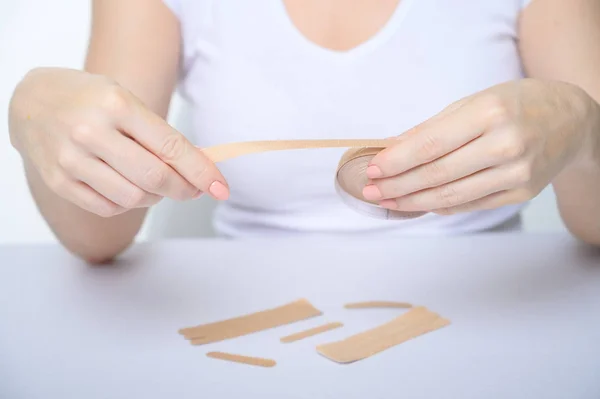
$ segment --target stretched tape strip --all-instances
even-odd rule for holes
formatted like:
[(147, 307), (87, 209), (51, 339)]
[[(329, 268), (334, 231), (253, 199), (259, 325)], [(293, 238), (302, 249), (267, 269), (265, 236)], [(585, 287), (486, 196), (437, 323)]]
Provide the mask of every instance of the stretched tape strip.
[(223, 360), (251, 365), (265, 367), (274, 367), (277, 363), (271, 359), (253, 357), (233, 354), (221, 352), (210, 352), (206, 355), (211, 358)]
[(225, 340), (234, 338), (310, 318), (322, 315), (322, 312), (314, 307), (311, 303), (304, 299), (301, 299), (282, 306), (225, 320), (187, 328), (180, 329), (179, 332), (194, 345), (201, 345)]
[(317, 351), (322, 355), (338, 363), (349, 363), (369, 357), (397, 345), (427, 333), (448, 326), (450, 322), (424, 307), (420, 306), (412, 309), (389, 322), (372, 329), (349, 337), (343, 340), (318, 346)]
[(212, 161), (216, 163), (249, 154), (273, 151), (330, 148), (349, 148), (342, 156), (335, 171), (334, 186), (337, 193), (346, 205), (358, 212), (375, 218), (396, 220), (418, 218), (427, 212), (406, 212), (391, 210), (380, 207), (377, 202), (368, 200), (363, 197), (362, 191), (369, 180), (365, 173), (370, 161), (377, 153), (393, 144), (397, 144), (395, 140), (385, 139), (322, 139), (320, 140), (287, 140), (238, 142), (223, 144), (201, 149)]

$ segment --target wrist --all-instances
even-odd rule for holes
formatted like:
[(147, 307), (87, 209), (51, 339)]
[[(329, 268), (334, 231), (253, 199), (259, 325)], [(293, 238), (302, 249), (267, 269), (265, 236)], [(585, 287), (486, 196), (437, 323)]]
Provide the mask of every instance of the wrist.
[(8, 131), (10, 143), (14, 149), (15, 148), (20, 154), (21, 150), (19, 136), (20, 126), (22, 125), (22, 121), (23, 117), (22, 113), (21, 88), (22, 82), (20, 82), (15, 88), (13, 92), (9, 102), (8, 113)]
[(591, 140), (590, 138), (592, 148), (591, 155), (592, 159), (590, 160), (600, 169), (600, 103), (592, 99), (594, 109), (593, 114), (593, 122), (590, 130)]
[(26, 74), (15, 86), (9, 102), (8, 113), (8, 131), (11, 145), (23, 156), (23, 147), (21, 141), (21, 137), (26, 127), (30, 123), (32, 116), (32, 109), (35, 104), (35, 99), (32, 99), (30, 94), (32, 85), (31, 80), (39, 73), (38, 69), (33, 69)]
[(591, 168), (600, 171), (600, 104), (593, 98), (583, 91), (586, 106), (583, 108), (581, 130), (583, 137), (580, 143), (580, 149), (572, 164), (576, 169), (585, 168), (589, 170)]

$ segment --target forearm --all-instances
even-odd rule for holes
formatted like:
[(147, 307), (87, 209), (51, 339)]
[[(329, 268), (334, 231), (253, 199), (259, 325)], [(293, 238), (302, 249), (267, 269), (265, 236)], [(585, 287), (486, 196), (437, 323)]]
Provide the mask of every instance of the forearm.
[(573, 235), (588, 243), (600, 246), (600, 105), (595, 104), (595, 110), (592, 114), (589, 134), (591, 139), (581, 160), (568, 167), (554, 180), (553, 185), (560, 214), (566, 226)]
[(591, 105), (593, 114), (588, 120), (590, 124), (589, 156), (584, 156), (583, 161), (571, 163), (553, 182), (559, 209), (565, 225), (573, 234), (587, 242), (600, 245), (600, 152), (598, 148), (600, 140), (599, 106), (600, 100), (600, 81), (598, 73), (600, 62), (600, 26), (598, 22), (600, 15), (600, 2), (587, 0), (534, 0), (523, 13), (520, 23), (520, 47), (525, 67), (530, 77), (567, 82), (571, 83), (586, 91), (593, 100)]
[(131, 244), (141, 225), (146, 213), (146, 209), (135, 209), (123, 214), (108, 218), (101, 217), (86, 211), (52, 192), (42, 180), (36, 169), (31, 166), (29, 162), (25, 159), (24, 164), (27, 181), (33, 198), (41, 214), (57, 238), (64, 246), (68, 250), (79, 257), (91, 263), (102, 263), (111, 260), (123, 251)]

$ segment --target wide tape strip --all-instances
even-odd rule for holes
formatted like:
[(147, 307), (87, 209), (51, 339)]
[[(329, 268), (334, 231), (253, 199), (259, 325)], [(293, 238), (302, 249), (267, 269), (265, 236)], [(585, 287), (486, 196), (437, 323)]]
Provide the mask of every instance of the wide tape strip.
[(322, 312), (313, 306), (310, 302), (305, 299), (301, 299), (296, 301), (274, 308), (225, 320), (187, 328), (180, 329), (179, 333), (189, 340), (192, 345), (201, 345), (226, 340), (288, 324), (322, 315)]
[(338, 363), (349, 363), (369, 357), (397, 345), (427, 333), (444, 327), (450, 324), (448, 320), (422, 306), (414, 308), (389, 322), (374, 328), (349, 337), (343, 340), (318, 346), (317, 351), (322, 355)]
[(273, 151), (332, 148), (349, 148), (342, 156), (339, 162), (333, 179), (336, 192), (346, 205), (358, 212), (369, 216), (384, 219), (410, 219), (420, 217), (427, 212), (405, 212), (386, 209), (379, 206), (377, 202), (365, 199), (362, 194), (362, 190), (369, 180), (365, 173), (371, 159), (382, 150), (398, 142), (388, 139), (319, 139), (317, 140), (290, 140), (256, 141), (228, 143), (201, 149), (212, 161), (216, 163), (249, 154)]

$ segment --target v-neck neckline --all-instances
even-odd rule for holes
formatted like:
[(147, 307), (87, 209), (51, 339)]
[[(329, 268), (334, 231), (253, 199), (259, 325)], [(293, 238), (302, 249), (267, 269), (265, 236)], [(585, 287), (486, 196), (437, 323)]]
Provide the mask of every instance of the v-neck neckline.
[(284, 30), (283, 34), (292, 39), (291, 45), (298, 45), (318, 56), (324, 57), (335, 60), (351, 60), (365, 55), (377, 49), (393, 36), (405, 18), (414, 0), (400, 0), (396, 7), (384, 25), (374, 34), (366, 40), (347, 50), (338, 50), (327, 48), (316, 43), (304, 35), (296, 25), (290, 16), (283, 0), (274, 0), (268, 2), (275, 4), (275, 15), (281, 22), (278, 26), (282, 26)]

